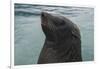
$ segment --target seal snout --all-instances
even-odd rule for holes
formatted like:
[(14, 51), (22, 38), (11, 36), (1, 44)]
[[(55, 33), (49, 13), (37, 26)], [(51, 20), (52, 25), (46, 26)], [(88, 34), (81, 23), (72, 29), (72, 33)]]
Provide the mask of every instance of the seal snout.
[(48, 20), (47, 21), (47, 16), (45, 12), (42, 12), (41, 15), (41, 22), (42, 20), (41, 24), (45, 26), (47, 26)]
[(46, 12), (42, 12), (41, 14), (43, 17), (48, 15), (50, 14)]

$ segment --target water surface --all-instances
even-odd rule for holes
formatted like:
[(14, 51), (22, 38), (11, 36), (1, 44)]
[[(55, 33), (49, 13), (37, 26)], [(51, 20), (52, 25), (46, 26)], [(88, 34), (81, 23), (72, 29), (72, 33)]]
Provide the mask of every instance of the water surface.
[(32, 64), (36, 64), (39, 56), (39, 54), (42, 48), (44, 43), (45, 37), (44, 33), (42, 32), (41, 25), (40, 15), (41, 11), (47, 11), (63, 15), (63, 16), (67, 17), (80, 27), (81, 34), (82, 40), (81, 38), (82, 42), (82, 57), (84, 61), (92, 61), (94, 58), (94, 23), (93, 25), (94, 19), (93, 21), (94, 13), (94, 9), (92, 8), (83, 7), (79, 7), (65, 6), (67, 7), (61, 6), (53, 6), (43, 5), (21, 4), (15, 4), (15, 11), (14, 9), (15, 15), (15, 25), (14, 29), (15, 37), (14, 35), (15, 39), (14, 44), (16, 45), (14, 47), (15, 51), (14, 57), (15, 63), (15, 65), (23, 65)]

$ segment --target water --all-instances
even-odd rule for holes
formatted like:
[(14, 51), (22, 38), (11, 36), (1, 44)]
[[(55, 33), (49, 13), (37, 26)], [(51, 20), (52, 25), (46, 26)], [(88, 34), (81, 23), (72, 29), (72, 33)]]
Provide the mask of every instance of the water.
[(40, 51), (43, 46), (45, 38), (45, 36), (42, 31), (41, 27), (41, 23), (40, 16), (41, 11), (45, 10), (46, 11), (57, 13), (69, 18), (70, 19), (80, 27), (81, 34), (82, 40), (81, 38), (82, 42), (82, 57), (84, 61), (92, 61), (94, 58), (94, 23), (93, 25), (94, 19), (94, 10), (93, 8), (79, 7), (73, 7), (65, 6), (67, 7), (61, 6), (56, 6), (40, 5), (23, 4), (15, 4), (15, 33), (14, 31), (15, 35), (15, 42), (14, 40), (15, 44), (15, 56), (14, 54), (15, 65), (23, 65), (32, 64), (36, 64), (39, 56)]

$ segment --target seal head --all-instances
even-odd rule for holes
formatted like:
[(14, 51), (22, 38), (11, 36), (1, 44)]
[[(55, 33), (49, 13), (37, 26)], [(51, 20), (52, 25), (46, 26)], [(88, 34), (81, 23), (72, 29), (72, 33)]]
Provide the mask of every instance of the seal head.
[[(62, 41), (68, 39), (70, 37), (74, 38), (81, 39), (80, 34), (79, 28), (75, 25), (77, 24), (73, 24), (73, 22), (63, 16), (57, 15), (58, 14), (53, 14), (45, 12), (42, 12), (41, 16), (42, 24), (41, 22), (43, 31), (45, 33), (46, 37), (46, 39), (52, 42), (59, 42), (59, 40), (59, 39), (64, 39)], [(61, 40), (60, 41), (61, 42)]]

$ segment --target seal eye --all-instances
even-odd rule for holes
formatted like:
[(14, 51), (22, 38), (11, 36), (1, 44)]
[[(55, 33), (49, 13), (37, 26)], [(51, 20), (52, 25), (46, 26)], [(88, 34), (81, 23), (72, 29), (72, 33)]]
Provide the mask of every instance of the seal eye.
[(58, 24), (60, 25), (64, 25), (65, 24), (64, 21), (63, 21)]
[(61, 26), (65, 25), (64, 21), (63, 20), (59, 22), (58, 21), (54, 21), (55, 25), (57, 26)]

